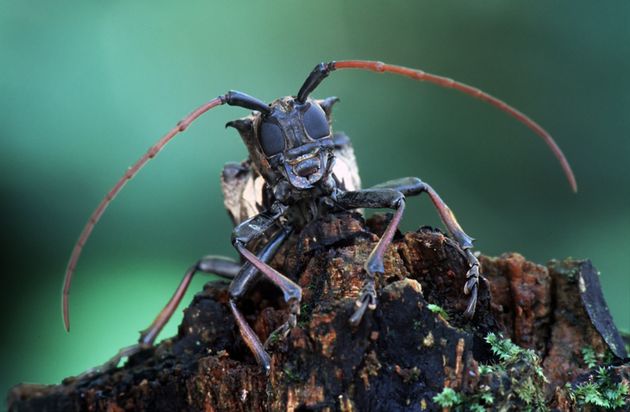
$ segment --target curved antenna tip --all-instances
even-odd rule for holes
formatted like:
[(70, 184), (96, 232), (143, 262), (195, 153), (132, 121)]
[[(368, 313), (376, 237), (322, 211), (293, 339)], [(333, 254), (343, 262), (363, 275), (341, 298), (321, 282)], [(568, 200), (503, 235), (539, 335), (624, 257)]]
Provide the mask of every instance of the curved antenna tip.
[(562, 152), (550, 136), (541, 136), (548, 144), (559, 161), (573, 193), (576, 194), (578, 190), (577, 182), (573, 171), (566, 158)]
[[(146, 153), (129, 168), (125, 172), (103, 199), (92, 213), (82, 231), (74, 247), (67, 266), (62, 292), (62, 311), (65, 330), (69, 332), (70, 328), (69, 311), (69, 296), (72, 279), (75, 269), (83, 248), (96, 224), (110, 203), (130, 179), (132, 179), (145, 164), (156, 156), (171, 139), (184, 130), (201, 115), (213, 108), (228, 102), (229, 93), (226, 95), (217, 97), (199, 107), (183, 119), (173, 128), (153, 145), (149, 149)], [(237, 104), (242, 96), (238, 95)], [(264, 103), (258, 103), (257, 104), (264, 105)]]
[(66, 332), (70, 332), (70, 321), (69, 316), (68, 307), (66, 302), (64, 302), (63, 311), (63, 320), (64, 328)]
[[(388, 72), (411, 78), (420, 81), (426, 81), (442, 87), (455, 89), (468, 95), (486, 102), (513, 117), (522, 123), (544, 140), (559, 162), (565, 174), (574, 193), (577, 193), (577, 184), (572, 169), (561, 150), (549, 133), (533, 120), (520, 111), (501, 100), (472, 86), (459, 82), (449, 78), (406, 67), (387, 64), (377, 61), (355, 60), (346, 60), (332, 63), (332, 69), (356, 69), (372, 71), (380, 73), (384, 72)], [(319, 66), (317, 66), (307, 81), (317, 72)], [(319, 83), (323, 77), (317, 79)]]

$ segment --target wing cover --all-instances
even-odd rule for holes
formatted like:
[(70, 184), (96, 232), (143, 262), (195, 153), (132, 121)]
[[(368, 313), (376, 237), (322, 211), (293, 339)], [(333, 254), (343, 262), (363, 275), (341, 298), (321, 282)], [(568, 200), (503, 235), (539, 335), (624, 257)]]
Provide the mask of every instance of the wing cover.
[(333, 138), (335, 145), (335, 163), (333, 166), (333, 174), (340, 188), (346, 191), (350, 191), (359, 190), (361, 187), (361, 182), (352, 144), (349, 137), (343, 133), (337, 132), (333, 134)]
[(224, 204), (235, 226), (247, 219), (263, 211), (263, 195), (265, 182), (263, 178), (254, 170), (249, 161), (245, 161), (241, 163), (229, 163), (225, 165), (221, 177), (221, 183), (224, 199)]

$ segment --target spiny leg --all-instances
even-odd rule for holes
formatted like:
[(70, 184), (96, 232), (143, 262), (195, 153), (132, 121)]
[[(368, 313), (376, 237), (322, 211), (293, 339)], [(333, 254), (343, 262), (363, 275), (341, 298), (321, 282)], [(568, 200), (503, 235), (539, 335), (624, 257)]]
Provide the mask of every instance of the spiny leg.
[(214, 274), (226, 278), (233, 279), (240, 271), (241, 265), (229, 258), (216, 256), (205, 256), (188, 269), (179, 285), (170, 300), (160, 312), (148, 328), (141, 332), (138, 343), (122, 348), (109, 360), (100, 366), (91, 369), (85, 372), (82, 376), (97, 373), (101, 373), (116, 368), (122, 359), (133, 355), (152, 346), (155, 340), (176, 309), (187, 290), (194, 275), (198, 272), (202, 272), (208, 274)]
[(189, 268), (186, 272), (182, 280), (170, 300), (160, 312), (148, 328), (142, 331), (140, 335), (139, 343), (143, 345), (152, 345), (159, 334), (165, 325), (171, 317), (185, 294), (194, 276), (197, 272), (202, 272), (208, 274), (214, 274), (226, 278), (231, 279), (235, 278), (241, 269), (241, 265), (229, 258), (223, 257), (205, 256)]
[(457, 221), (453, 213), (450, 209), (431, 186), (414, 177), (409, 177), (390, 181), (374, 186), (374, 189), (379, 188), (383, 188), (396, 189), (408, 196), (413, 196), (426, 192), (430, 197), (439, 214), (441, 219), (447, 228), (452, 237), (456, 240), (464, 252), (469, 266), (464, 287), (464, 293), (470, 296), (468, 306), (464, 313), (466, 317), (471, 318), (474, 314), (477, 300), (479, 276), (479, 262), (472, 252), (473, 243), (473, 239), (465, 233)]
[(384, 272), (384, 266), (383, 262), (385, 251), (391, 242), (402, 217), (405, 207), (405, 201), (404, 194), (396, 190), (385, 188), (383, 189), (369, 189), (365, 190), (344, 192), (338, 195), (337, 199), (337, 203), (342, 207), (350, 209), (359, 208), (388, 208), (395, 209), (394, 215), (377, 244), (370, 254), (365, 264), (366, 279), (362, 288), (360, 296), (356, 303), (358, 307), (354, 313), (350, 318), (350, 323), (354, 326), (359, 324), (367, 308), (371, 310), (375, 309), (377, 301), (377, 296), (375, 288), (375, 277), (377, 273), (382, 275)]
[(260, 273), (281, 289), (285, 300), (289, 305), (290, 314), (288, 319), (275, 333), (286, 333), (296, 324), (296, 317), (299, 313), (299, 304), (302, 296), (301, 289), (298, 285), (271, 267), (268, 263), (291, 232), (290, 228), (284, 227), (269, 241), (257, 255), (249, 251), (246, 247), (251, 241), (266, 235), (269, 230), (275, 226), (277, 217), (270, 217), (263, 214), (254, 217), (244, 222), (235, 228), (233, 235), (233, 243), (236, 248), (248, 262), (233, 281), (230, 287), (230, 307), (234, 315), (243, 339), (254, 355), (258, 363), (262, 366), (266, 373), (270, 373), (271, 359), (260, 340), (237, 307), (237, 301), (244, 295), (254, 282)]

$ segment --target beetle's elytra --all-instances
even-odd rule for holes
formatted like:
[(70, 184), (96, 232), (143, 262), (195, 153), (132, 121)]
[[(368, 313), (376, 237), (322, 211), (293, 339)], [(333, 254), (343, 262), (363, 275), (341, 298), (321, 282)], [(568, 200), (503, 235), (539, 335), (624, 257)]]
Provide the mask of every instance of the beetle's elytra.
[(268, 371), (271, 363), (265, 347), (239, 311), (238, 302), (259, 276), (265, 277), (279, 287), (290, 310), (290, 316), (277, 332), (285, 336), (295, 324), (301, 298), (301, 287), (267, 264), (291, 233), (300, 231), (306, 224), (324, 215), (350, 209), (367, 208), (389, 208), (395, 211), (392, 219), (364, 265), (365, 279), (354, 314), (348, 319), (351, 325), (359, 324), (366, 310), (375, 308), (377, 303), (375, 278), (384, 272), (383, 257), (403, 215), (406, 197), (425, 193), (429, 195), (449, 233), (465, 253), (469, 266), (463, 292), (471, 297), (465, 313), (469, 318), (474, 315), (479, 277), (479, 263), (472, 251), (472, 238), (465, 233), (449, 208), (431, 186), (414, 177), (393, 180), (362, 190), (350, 139), (342, 133), (333, 133), (331, 127), (331, 111), (338, 98), (332, 97), (318, 101), (308, 96), (333, 70), (354, 69), (393, 73), (455, 89), (491, 104), (519, 120), (541, 137), (549, 146), (559, 161), (573, 190), (577, 190), (575, 178), (566, 158), (548, 132), (524, 114), (498, 99), (478, 89), (453, 80), (414, 69), (372, 61), (349, 60), (318, 64), (309, 75), (296, 95), (280, 98), (269, 104), (240, 92), (231, 91), (212, 100), (195, 110), (153, 146), (124, 174), (91, 215), (74, 248), (67, 268), (63, 291), (63, 312), (65, 325), (69, 330), (69, 314), (68, 299), (72, 276), (83, 247), (98, 220), (111, 201), (128, 181), (177, 134), (183, 131), (196, 119), (210, 109), (225, 104), (242, 107), (253, 111), (249, 116), (226, 123), (238, 130), (250, 155), (243, 163), (227, 163), (221, 176), (225, 205), (234, 223), (232, 243), (242, 257), (241, 263), (222, 257), (208, 256), (201, 259), (188, 270), (173, 296), (151, 325), (142, 332), (139, 343), (123, 350), (105, 366), (115, 366), (120, 359), (147, 345), (151, 345), (178, 305), (194, 274), (200, 271), (230, 278), (230, 305), (244, 340), (262, 367)]

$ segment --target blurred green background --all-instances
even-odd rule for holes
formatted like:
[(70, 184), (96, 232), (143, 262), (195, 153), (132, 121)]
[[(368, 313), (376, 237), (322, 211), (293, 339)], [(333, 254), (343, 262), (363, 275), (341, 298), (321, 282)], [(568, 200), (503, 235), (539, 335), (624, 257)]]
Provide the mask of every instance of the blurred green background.
[[(573, 196), (556, 161), (540, 139), (522, 125), (493, 108), (454, 91), (393, 76), (356, 72), (336, 72), (317, 91), (314, 97), (339, 96), (334, 126), (352, 136), (365, 185), (413, 174), (432, 184), (450, 205), (468, 233), (477, 238), (477, 249), (490, 256), (515, 250), (538, 262), (569, 256), (592, 259), (601, 272), (601, 280), (617, 325), (630, 330), (630, 173), (630, 3), (621, 1), (485, 2), (277, 1), (272, 2), (58, 1), (1, 1), (0, 6), (0, 160), (2, 261), (0, 367), (0, 394), (20, 381), (53, 383), (105, 360), (121, 347), (133, 343), (166, 301), (191, 263), (206, 253), (236, 256), (229, 243), (231, 225), (223, 209), (218, 176), (225, 161), (244, 159), (246, 152), (235, 130), (222, 128), (226, 121), (245, 115), (244, 109), (224, 107), (213, 110), (178, 138), (132, 182), (104, 215), (80, 261), (72, 293), (72, 333), (66, 334), (62, 327), (59, 298), (64, 269), (73, 244), (91, 211), (128, 166), (183, 116), (203, 102), (233, 88), (267, 101), (295, 92), (316, 62), (333, 59), (364, 58), (417, 67), (475, 85), (518, 107), (551, 131), (574, 167), (581, 191)], [(441, 226), (428, 199), (411, 200), (403, 228), (410, 230), (424, 224)], [(185, 302), (208, 280), (197, 278)], [(180, 311), (162, 336), (174, 334)]]

